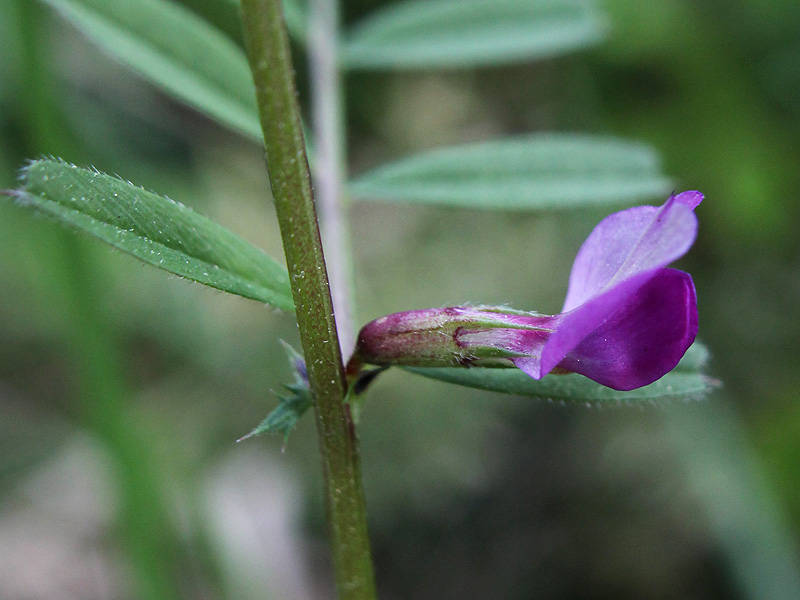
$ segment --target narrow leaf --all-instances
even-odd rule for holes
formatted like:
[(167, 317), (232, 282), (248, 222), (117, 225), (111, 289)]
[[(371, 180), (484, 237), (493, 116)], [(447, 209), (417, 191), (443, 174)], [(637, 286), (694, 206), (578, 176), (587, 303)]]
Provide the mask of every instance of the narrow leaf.
[(262, 251), (221, 226), (181, 204), (142, 189), (120, 179), (53, 160), (37, 160), (23, 170), (20, 189), (12, 193), (21, 203), (99, 238), (147, 263), (188, 279), (292, 312), (293, 304), (286, 270)]
[(356, 178), (350, 185), (350, 193), (357, 198), (437, 204), (477, 208), (533, 210), (559, 208), (614, 202), (632, 201), (667, 194), (671, 188), (669, 180), (662, 174), (657, 154), (644, 144), (612, 138), (578, 134), (541, 133), (532, 135), (444, 148), (429, 151), (379, 167)]
[(707, 349), (699, 343), (695, 343), (678, 366), (671, 372), (652, 384), (635, 390), (624, 392), (605, 387), (577, 374), (549, 375), (538, 381), (533, 379), (518, 369), (486, 368), (405, 368), (409, 371), (431, 378), (467, 387), (546, 400), (586, 403), (634, 403), (644, 401), (653, 402), (700, 399), (720, 384), (699, 372), (708, 357)]
[(577, 50), (594, 44), (601, 40), (606, 29), (604, 20), (590, 0), (407, 0), (396, 3), (376, 12), (353, 27), (345, 41), (342, 60), (345, 66), (355, 69), (376, 68), (424, 68), (477, 66), (544, 58)]
[(178, 3), (166, 0), (43, 0), (55, 8), (101, 48), (177, 99), (190, 105), (230, 128), (258, 141), (263, 139), (256, 106), (253, 83), (244, 51), (220, 31)]

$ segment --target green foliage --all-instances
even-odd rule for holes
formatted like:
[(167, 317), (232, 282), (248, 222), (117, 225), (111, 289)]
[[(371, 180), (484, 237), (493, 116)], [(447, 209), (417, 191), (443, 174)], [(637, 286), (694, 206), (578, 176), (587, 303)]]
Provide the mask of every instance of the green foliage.
[(160, 0), (43, 0), (55, 8), (101, 48), (177, 99), (190, 105), (232, 129), (260, 142), (262, 138), (251, 75), (244, 52), (224, 34), (187, 9), (174, 2)]
[(590, 46), (601, 40), (605, 30), (605, 22), (591, 2), (584, 0), (407, 0), (378, 11), (354, 27), (345, 41), (342, 60), (345, 66), (353, 69), (461, 67), (498, 64), (554, 56)]
[(181, 204), (142, 189), (120, 179), (55, 160), (37, 160), (23, 170), (20, 190), (11, 193), (23, 204), (101, 239), (147, 263), (194, 281), (289, 311), (294, 309), (286, 271), (264, 252), (217, 224)]
[(603, 386), (577, 374), (549, 375), (538, 381), (533, 379), (518, 369), (462, 368), (406, 368), (406, 370), (431, 378), (468, 387), (547, 400), (605, 404), (612, 403), (635, 403), (643, 401), (667, 401), (699, 399), (719, 384), (715, 381), (700, 373), (707, 360), (708, 352), (700, 343), (695, 343), (674, 370), (650, 385), (631, 391), (619, 391)]
[(351, 193), (358, 198), (407, 201), (495, 209), (544, 209), (636, 200), (666, 194), (670, 188), (670, 181), (662, 174), (657, 154), (647, 145), (613, 138), (576, 134), (537, 134), (527, 136), (438, 149), (400, 160), (377, 168), (357, 178), (350, 186)]

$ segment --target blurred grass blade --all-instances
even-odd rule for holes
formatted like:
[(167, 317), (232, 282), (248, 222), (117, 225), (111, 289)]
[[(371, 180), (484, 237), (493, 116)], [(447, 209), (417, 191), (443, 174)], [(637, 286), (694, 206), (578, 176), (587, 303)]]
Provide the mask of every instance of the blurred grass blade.
[(404, 0), (378, 11), (354, 26), (345, 39), (342, 59), (345, 66), (354, 69), (377, 68), (423, 68), (479, 66), (550, 57), (593, 45), (602, 39), (605, 29), (605, 21), (591, 0)]
[(251, 74), (243, 50), (220, 31), (181, 5), (167, 0), (42, 0), (52, 6), (104, 50), (177, 99), (190, 105), (222, 124), (259, 142), (263, 140)]
[(356, 198), (414, 202), (478, 208), (531, 210), (572, 207), (584, 205), (638, 200), (667, 194), (671, 188), (670, 181), (662, 174), (659, 159), (654, 150), (643, 144), (612, 138), (578, 134), (535, 134), (529, 136), (517, 137), (433, 150), (381, 166), (358, 177), (350, 185), (350, 193)]
[(577, 374), (559, 375), (548, 375), (538, 382), (518, 369), (484, 368), (416, 368), (406, 367), (406, 370), (431, 378), (467, 387), (546, 400), (585, 403), (620, 403), (653, 402), (700, 399), (720, 384), (700, 372), (708, 356), (707, 350), (699, 343), (695, 343), (689, 350), (679, 365), (671, 372), (652, 384), (635, 390), (624, 392), (605, 387)]
[(289, 311), (294, 311), (288, 277), (286, 270), (262, 251), (226, 229), (181, 204), (142, 189), (120, 179), (53, 160), (32, 161), (23, 171), (20, 190), (13, 193), (21, 203), (99, 238), (147, 263), (188, 279)]

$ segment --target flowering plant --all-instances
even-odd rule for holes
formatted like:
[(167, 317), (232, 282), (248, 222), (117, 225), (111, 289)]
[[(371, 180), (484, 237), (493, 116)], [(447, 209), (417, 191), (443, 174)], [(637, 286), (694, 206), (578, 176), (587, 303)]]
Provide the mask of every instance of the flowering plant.
[[(364, 214), (348, 208), (348, 200), (410, 202), (499, 210), (531, 211), (634, 201), (668, 191), (657, 153), (647, 145), (606, 135), (543, 130), (551, 119), (531, 121), (533, 131), (416, 152), (357, 173), (348, 165), (346, 74), (355, 70), (468, 69), (552, 58), (599, 42), (607, 22), (594, 2), (579, 0), (396, 0), (349, 25), (341, 23), (339, 0), (240, 0), (227, 7), (242, 17), (242, 29), (218, 26), (225, 20), (217, 10), (191, 10), (171, 0), (43, 0), (100, 47), (168, 95), (257, 143), (254, 156), (265, 156), (283, 255), (276, 258), (186, 205), (97, 170), (70, 164), (70, 153), (90, 159), (92, 145), (70, 148), (73, 140), (47, 73), (58, 63), (40, 25), (38, 2), (13, 0), (8, 28), (23, 54), (9, 80), (19, 79), (20, 113), (33, 117), (17, 131), (34, 155), (64, 157), (32, 159), (22, 168), (16, 189), (0, 189), (0, 197), (54, 219), (172, 274), (282, 310), (271, 318), (295, 322), (302, 354), (286, 347), (294, 378), (282, 388), (279, 405), (245, 438), (264, 432), (290, 432), (304, 412), (312, 408), (316, 419), (336, 585), (340, 600), (376, 599), (359, 449), (358, 398), (365, 387), (386, 367), (401, 364), (422, 375), (490, 391), (581, 402), (701, 398), (715, 384), (701, 373), (705, 355), (699, 344), (682, 360), (697, 332), (697, 305), (691, 276), (666, 266), (687, 252), (696, 237), (698, 191), (671, 196), (662, 207), (637, 207), (611, 215), (597, 226), (577, 256), (562, 313), (550, 316), (490, 306), (460, 306), (403, 312), (372, 321), (355, 338), (350, 220)], [(100, 293), (108, 286), (92, 286), (92, 263), (78, 246), (55, 237), (42, 254), (42, 279), (64, 289), (54, 297), (65, 316), (63, 360), (74, 362), (80, 384), (74, 397), (87, 429), (100, 439), (120, 472), (119, 533), (126, 535), (136, 587), (154, 600), (176, 599), (186, 584), (180, 550), (187, 527), (176, 527), (162, 482), (170, 480), (145, 419), (136, 414), (135, 393), (124, 375), (128, 362), (113, 341), (115, 318), (105, 318)], [(303, 45), (309, 70), (308, 129), (303, 126), (291, 49)], [(240, 148), (224, 142), (215, 172), (232, 160), (237, 166), (224, 182), (239, 177)], [(424, 115), (435, 115), (448, 96), (449, 83), (437, 94), (425, 94)], [(118, 165), (117, 156), (104, 150), (91, 160), (99, 167)], [(430, 140), (447, 132), (456, 121), (424, 134)], [(176, 326), (199, 332), (195, 323), (181, 318)], [(578, 375), (534, 381), (560, 371)], [(227, 201), (239, 195), (222, 182)], [(160, 157), (151, 164), (157, 174), (164, 168)], [(204, 531), (204, 523), (188, 523), (190, 530)], [(13, 235), (14, 221), (0, 222)], [(681, 367), (648, 387), (679, 363)], [(341, 359), (353, 352), (346, 369)], [(124, 289), (139, 292), (135, 281)]]
[(674, 368), (694, 341), (698, 328), (696, 293), (690, 274), (665, 267), (686, 253), (696, 238), (697, 220), (694, 211), (704, 197), (695, 190), (671, 196), (662, 207), (641, 206), (614, 213), (599, 223), (583, 244), (572, 267), (568, 291), (561, 314), (551, 316), (510, 310), (503, 307), (452, 307), (406, 311), (379, 318), (363, 327), (348, 369), (351, 375), (359, 372), (362, 364), (421, 366), (515, 366), (537, 380), (552, 372), (575, 372), (616, 390), (631, 390), (652, 383)]

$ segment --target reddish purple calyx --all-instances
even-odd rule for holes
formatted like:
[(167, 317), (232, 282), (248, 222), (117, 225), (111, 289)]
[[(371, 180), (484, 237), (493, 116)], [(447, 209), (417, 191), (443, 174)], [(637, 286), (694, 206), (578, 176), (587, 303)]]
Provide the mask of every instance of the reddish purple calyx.
[(697, 336), (698, 324), (696, 293), (690, 274), (666, 267), (687, 252), (696, 238), (697, 222), (694, 210), (704, 197), (699, 192), (691, 191), (671, 196), (662, 207), (641, 206), (615, 213), (600, 222), (583, 244), (573, 265), (563, 312), (554, 316), (518, 312), (498, 307), (454, 307), (399, 312), (376, 320), (362, 328), (351, 364), (423, 366), (515, 366), (537, 380), (554, 370), (575, 372), (616, 390), (630, 390), (652, 383), (674, 368)]

